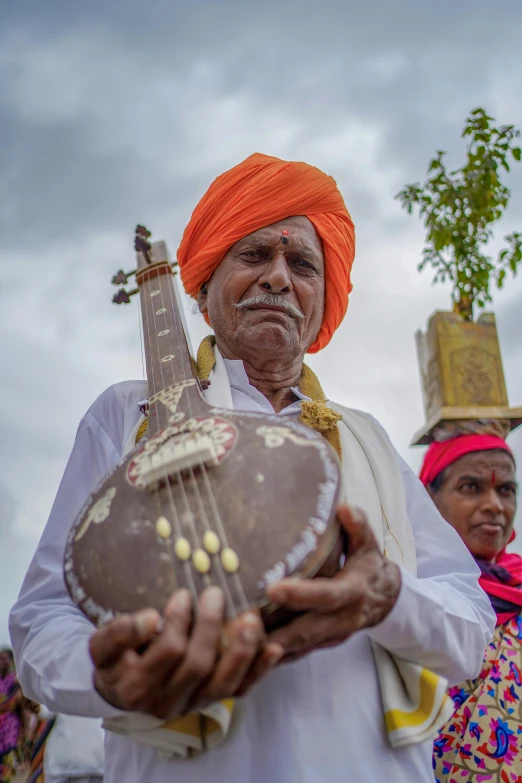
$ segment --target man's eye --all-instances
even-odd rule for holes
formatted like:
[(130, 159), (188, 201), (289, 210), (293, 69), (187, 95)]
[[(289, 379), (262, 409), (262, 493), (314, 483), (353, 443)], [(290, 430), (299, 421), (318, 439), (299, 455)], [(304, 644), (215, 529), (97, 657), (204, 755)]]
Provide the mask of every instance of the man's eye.
[(514, 487), (510, 486), (503, 486), (499, 488), (500, 494), (505, 497), (513, 497), (516, 495), (516, 491)]
[(478, 488), (476, 482), (466, 482), (462, 484), (460, 488), (463, 490), (468, 491), (474, 491)]
[(298, 259), (294, 259), (293, 263), (300, 268), (305, 269), (312, 271), (314, 270), (314, 267), (307, 261), (303, 259), (297, 258)]

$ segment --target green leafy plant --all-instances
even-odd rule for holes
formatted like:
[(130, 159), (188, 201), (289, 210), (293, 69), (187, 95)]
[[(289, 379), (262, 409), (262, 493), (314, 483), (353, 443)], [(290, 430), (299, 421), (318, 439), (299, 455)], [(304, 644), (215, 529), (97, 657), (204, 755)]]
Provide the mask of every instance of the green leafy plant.
[(408, 185), (395, 197), (410, 214), (416, 206), (427, 230), (426, 243), (419, 271), (430, 265), (435, 269), (434, 282), (450, 280), (452, 284), (452, 296), (455, 310), (468, 320), (472, 320), (474, 305), (480, 310), (492, 301), (490, 286), (493, 281), (501, 289), (508, 272), (515, 275), (522, 258), (522, 233), (514, 232), (504, 237), (506, 244), (495, 259), (485, 253), (493, 234), (492, 225), (501, 218), (509, 202), (510, 191), (501, 180), (501, 174), (510, 171), (509, 161), (521, 161), (521, 149), (515, 143), (521, 132), (512, 125), (495, 127), (495, 120), (481, 108), (476, 108), (467, 118), (462, 137), (469, 138), (466, 163), (459, 169), (448, 171), (444, 159), (446, 153), (439, 150), (430, 162), (425, 183)]

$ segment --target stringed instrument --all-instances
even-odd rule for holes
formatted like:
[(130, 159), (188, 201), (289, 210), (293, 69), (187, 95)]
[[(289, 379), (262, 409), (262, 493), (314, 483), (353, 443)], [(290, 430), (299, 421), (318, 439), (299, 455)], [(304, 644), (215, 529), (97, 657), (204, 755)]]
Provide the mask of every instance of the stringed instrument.
[(119, 290), (113, 301), (127, 304), (133, 294), (140, 292), (143, 338), (149, 394), (147, 435), (121, 460), (89, 498), (70, 530), (65, 550), (64, 575), (72, 599), (95, 625), (102, 624), (116, 615), (152, 606), (162, 612), (168, 599), (177, 588), (189, 588), (195, 599), (209, 585), (218, 585), (224, 591), (228, 619), (252, 608), (261, 610), (267, 628), (285, 621), (286, 615), (266, 601), (266, 586), (288, 575), (312, 577), (319, 572), (331, 576), (338, 568), (343, 543), (335, 516), (340, 484), (340, 464), (336, 452), (319, 433), (289, 417), (213, 408), (205, 400), (203, 387), (194, 369), (173, 284), (173, 268), (164, 242), (149, 243), (150, 233), (141, 225), (136, 229), (137, 271), (130, 273), (119, 272), (112, 280), (118, 285), (135, 273), (137, 288), (132, 291)]

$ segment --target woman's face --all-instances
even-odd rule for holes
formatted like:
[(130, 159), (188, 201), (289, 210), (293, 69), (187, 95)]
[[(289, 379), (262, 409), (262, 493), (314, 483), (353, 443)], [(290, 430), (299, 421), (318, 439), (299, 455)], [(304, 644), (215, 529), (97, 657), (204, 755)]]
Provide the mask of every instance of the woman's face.
[(455, 528), (474, 557), (492, 562), (507, 543), (512, 531), (516, 507), (517, 485), (515, 479), (514, 461), (506, 451), (483, 451), (466, 454), (446, 469), (443, 483), (438, 491), (430, 493), (441, 515)]
[(11, 659), (9, 655), (5, 650), (0, 653), (0, 676), (4, 676), (8, 673), (12, 663)]

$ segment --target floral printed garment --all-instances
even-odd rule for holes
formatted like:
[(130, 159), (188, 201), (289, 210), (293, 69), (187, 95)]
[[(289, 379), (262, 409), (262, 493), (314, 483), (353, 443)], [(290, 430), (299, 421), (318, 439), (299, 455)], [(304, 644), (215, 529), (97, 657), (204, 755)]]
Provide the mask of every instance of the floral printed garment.
[[(9, 783), (14, 775), (17, 756), (16, 752), (20, 733), (21, 725), (20, 720), (17, 714), (13, 712), (0, 713), (0, 783)], [(17, 691), (18, 686), (15, 674), (9, 674), (5, 677), (0, 677), (0, 703), (9, 701)]]
[(434, 745), (433, 763), (436, 783), (522, 783), (522, 614), (518, 614), (507, 623), (496, 628), (494, 637), (486, 650), (482, 671), (476, 680), (468, 681), (461, 686), (450, 688), (449, 692), (456, 704), (456, 710), (452, 718), (444, 727)]

